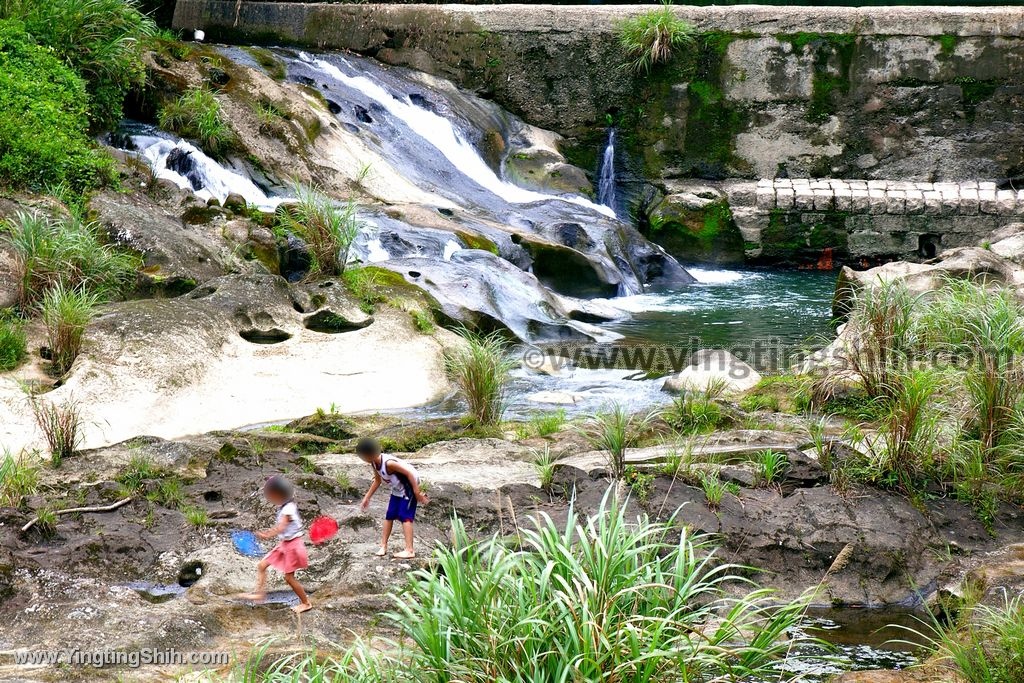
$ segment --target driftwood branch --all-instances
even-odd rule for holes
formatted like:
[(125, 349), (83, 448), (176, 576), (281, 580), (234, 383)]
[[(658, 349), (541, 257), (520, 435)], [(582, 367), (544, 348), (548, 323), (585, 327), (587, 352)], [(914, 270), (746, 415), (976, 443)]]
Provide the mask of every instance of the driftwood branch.
[[(116, 510), (122, 507), (132, 501), (134, 497), (127, 497), (117, 502), (107, 506), (99, 506), (72, 508), (53, 511), (55, 516), (63, 515), (79, 513), (91, 513), (108, 512)], [(26, 532), (39, 522), (39, 518), (37, 515), (20, 529), (22, 533)]]

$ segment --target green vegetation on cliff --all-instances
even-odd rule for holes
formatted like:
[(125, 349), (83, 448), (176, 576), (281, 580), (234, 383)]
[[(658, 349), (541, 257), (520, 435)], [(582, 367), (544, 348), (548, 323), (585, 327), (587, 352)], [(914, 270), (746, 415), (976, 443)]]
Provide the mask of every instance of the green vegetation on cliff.
[(0, 180), (4, 185), (37, 189), (64, 187), (73, 191), (79, 191), (109, 180), (112, 172), (112, 162), (96, 149), (89, 136), (89, 104), (84, 82), (48, 48), (38, 45), (18, 21), (0, 21)]
[(675, 15), (671, 2), (664, 0), (661, 7), (623, 21), (619, 27), (619, 40), (630, 61), (628, 66), (638, 73), (648, 74), (654, 66), (670, 61), (678, 48), (692, 44), (694, 31), (693, 25)]
[(216, 157), (222, 156), (235, 145), (235, 136), (222, 113), (220, 102), (215, 94), (204, 88), (195, 88), (186, 92), (177, 99), (165, 104), (158, 113), (158, 121), (161, 128), (197, 142), (206, 152)]
[(140, 42), (155, 33), (155, 24), (139, 10), (134, 0), (0, 0), (0, 18), (14, 18), (23, 21), (27, 31), (38, 43), (49, 48), (53, 55), (76, 71), (87, 84), (89, 118), (94, 130), (109, 128), (120, 120), (125, 97), (131, 88), (140, 86), (146, 81)]

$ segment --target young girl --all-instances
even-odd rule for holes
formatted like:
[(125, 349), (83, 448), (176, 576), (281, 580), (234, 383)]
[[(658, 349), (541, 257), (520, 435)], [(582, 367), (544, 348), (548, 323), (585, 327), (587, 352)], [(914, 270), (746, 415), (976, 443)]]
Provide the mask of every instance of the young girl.
[(308, 567), (307, 553), (303, 539), (302, 521), (293, 498), (292, 485), (283, 477), (275, 475), (269, 478), (264, 487), (264, 495), (267, 500), (278, 507), (276, 524), (273, 528), (256, 532), (257, 537), (267, 540), (276, 537), (280, 540), (273, 550), (259, 562), (256, 589), (251, 593), (240, 596), (246, 599), (262, 602), (265, 598), (266, 571), (268, 567), (272, 566), (284, 575), (285, 580), (299, 598), (299, 604), (292, 608), (297, 614), (313, 609), (305, 590), (295, 577), (294, 571)]

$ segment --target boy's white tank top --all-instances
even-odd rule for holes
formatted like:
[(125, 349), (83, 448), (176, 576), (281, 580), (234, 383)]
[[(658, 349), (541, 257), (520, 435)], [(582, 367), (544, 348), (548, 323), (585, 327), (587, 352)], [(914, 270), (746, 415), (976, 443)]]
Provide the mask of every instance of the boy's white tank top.
[[(403, 498), (411, 498), (413, 494), (411, 484), (404, 475), (396, 473), (389, 473), (387, 470), (387, 462), (393, 460), (397, 459), (382, 453), (378, 473), (382, 480), (390, 485), (391, 489), (391, 495)], [(412, 469), (411, 465), (408, 466)]]

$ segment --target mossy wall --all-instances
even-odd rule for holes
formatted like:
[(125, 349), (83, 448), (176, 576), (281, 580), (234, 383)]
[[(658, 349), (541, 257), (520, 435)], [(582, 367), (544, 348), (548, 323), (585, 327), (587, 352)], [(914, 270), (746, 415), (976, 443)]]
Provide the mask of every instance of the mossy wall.
[(628, 70), (616, 28), (624, 18), (650, 10), (641, 6), (512, 6), (305, 4), (220, 0), (178, 0), (174, 26), (183, 29), (203, 28), (210, 39), (245, 43), (260, 42), (348, 49), (441, 76), (492, 99), (531, 123), (564, 134), (569, 160), (593, 173), (610, 122), (618, 125), (630, 168), (637, 181), (668, 182), (675, 178), (796, 177), (900, 178), (927, 181), (1024, 177), (1024, 129), (1020, 120), (1024, 90), (1024, 8), (888, 8), (884, 13), (868, 8), (775, 7), (678, 7), (676, 11), (697, 26), (697, 41), (643, 77)]

